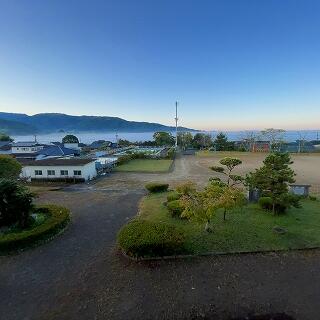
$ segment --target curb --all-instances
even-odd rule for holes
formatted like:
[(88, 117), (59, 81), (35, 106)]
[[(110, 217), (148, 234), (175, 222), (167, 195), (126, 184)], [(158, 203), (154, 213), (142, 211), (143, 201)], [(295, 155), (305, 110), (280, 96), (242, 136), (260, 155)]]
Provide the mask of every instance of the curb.
[(320, 245), (315, 247), (302, 248), (290, 249), (268, 250), (246, 251), (224, 252), (208, 252), (196, 254), (174, 255), (170, 256), (156, 257), (133, 257), (126, 254), (123, 250), (119, 250), (124, 257), (132, 261), (137, 262), (151, 261), (170, 260), (177, 260), (192, 259), (202, 257), (234, 256), (249, 255), (267, 254), (274, 253), (274, 254), (281, 253), (287, 253), (303, 251), (309, 251), (320, 250)]

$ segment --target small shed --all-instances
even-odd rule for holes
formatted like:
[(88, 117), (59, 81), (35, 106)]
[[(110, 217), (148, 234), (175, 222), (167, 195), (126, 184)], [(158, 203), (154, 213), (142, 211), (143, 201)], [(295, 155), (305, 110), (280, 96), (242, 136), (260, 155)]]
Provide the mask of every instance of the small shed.
[(289, 192), (296, 195), (304, 196), (308, 196), (309, 194), (309, 190), (311, 186), (312, 185), (300, 184), (290, 184), (289, 187)]

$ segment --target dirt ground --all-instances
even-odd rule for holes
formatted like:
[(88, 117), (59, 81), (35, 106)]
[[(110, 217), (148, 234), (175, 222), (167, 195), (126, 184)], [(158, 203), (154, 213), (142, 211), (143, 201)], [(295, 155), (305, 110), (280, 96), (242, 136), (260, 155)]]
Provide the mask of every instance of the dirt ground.
[[(194, 180), (203, 185), (213, 173), (207, 168), (219, 158), (201, 158), (193, 156), (186, 156), (176, 160), (173, 171), (166, 174), (113, 173), (98, 180), (92, 184), (73, 185), (58, 191), (48, 191), (40, 193), (38, 203), (57, 203), (72, 209), (72, 222), (66, 231), (51, 242), (15, 255), (0, 257), (0, 319), (47, 319), (216, 319), (229, 319), (243, 317), (248, 315), (272, 313), (285, 313), (296, 319), (319, 319), (320, 277), (319, 269), (320, 251), (299, 251), (287, 253), (265, 254), (230, 255), (215, 257), (202, 257), (184, 260), (157, 261), (146, 263), (138, 263), (127, 260), (118, 253), (115, 247), (116, 233), (123, 224), (136, 214), (139, 201), (144, 193), (143, 185), (148, 181), (167, 181), (172, 185), (184, 180)], [(311, 158), (307, 156), (298, 156), (295, 165), (298, 169), (297, 181), (320, 183), (319, 172), (312, 172), (311, 166), (317, 167), (320, 162), (320, 158)], [(264, 159), (260, 154), (252, 158), (243, 159), (246, 166), (241, 169), (245, 171), (256, 166)]]
[[(242, 164), (235, 169), (236, 174), (244, 175), (261, 166), (263, 161), (266, 157), (266, 153), (229, 153), (225, 153), (221, 152), (209, 157), (188, 156), (184, 156), (175, 161), (174, 168), (170, 174), (153, 174), (127, 173), (122, 176), (113, 175), (110, 179), (104, 179), (97, 182), (97, 186), (103, 187), (113, 183), (120, 184), (125, 187), (126, 185), (131, 186), (140, 186), (149, 181), (168, 181), (173, 186), (184, 181), (192, 180), (201, 186), (205, 185), (210, 177), (217, 176), (224, 178), (224, 177), (210, 170), (209, 167), (215, 165), (219, 165), (219, 160), (226, 156), (234, 156), (242, 160)], [(292, 155), (293, 164), (292, 167), (296, 173), (296, 183), (301, 184), (311, 184), (311, 192), (320, 194), (320, 153), (313, 154)]]

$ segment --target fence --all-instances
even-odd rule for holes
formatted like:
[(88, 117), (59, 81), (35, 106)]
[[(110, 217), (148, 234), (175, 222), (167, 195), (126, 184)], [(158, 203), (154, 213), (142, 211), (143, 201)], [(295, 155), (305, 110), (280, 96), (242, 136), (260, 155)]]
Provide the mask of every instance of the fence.
[(310, 188), (310, 192), (311, 196), (313, 194), (320, 196), (320, 185), (318, 184), (314, 184), (313, 185), (312, 184)]

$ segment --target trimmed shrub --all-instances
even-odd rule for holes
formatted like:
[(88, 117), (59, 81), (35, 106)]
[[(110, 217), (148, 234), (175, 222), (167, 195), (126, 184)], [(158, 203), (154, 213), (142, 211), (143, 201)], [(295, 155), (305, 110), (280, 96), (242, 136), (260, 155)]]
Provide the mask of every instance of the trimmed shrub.
[(136, 219), (122, 227), (118, 234), (117, 238), (118, 244), (123, 251), (128, 255), (134, 257), (148, 257), (165, 256), (185, 253), (184, 244), (184, 234), (174, 226), (162, 223), (156, 223), (145, 220)]
[(267, 210), (272, 210), (272, 199), (269, 197), (260, 197), (258, 201), (259, 206), (264, 209)]
[(28, 247), (33, 246), (52, 237), (63, 229), (64, 229), (70, 220), (70, 215), (69, 210), (63, 207), (52, 205), (46, 205), (44, 206), (37, 207), (36, 212), (38, 213), (42, 213), (48, 216), (46, 220), (41, 224), (35, 227), (15, 232), (5, 234), (0, 236), (0, 252), (8, 252), (21, 249)]
[(169, 184), (161, 183), (152, 182), (145, 185), (145, 188), (151, 193), (164, 192), (168, 190)]
[(309, 200), (313, 201), (317, 201), (317, 197), (315, 196), (309, 195)]
[(174, 200), (167, 203), (167, 207), (169, 212), (172, 217), (180, 217), (182, 213), (184, 210), (184, 206), (182, 205), (180, 200)]
[[(292, 206), (296, 208), (301, 208), (301, 206), (300, 202), (301, 196), (296, 195), (287, 193), (281, 196), (275, 203), (274, 208), (274, 212), (277, 214), (285, 213), (287, 209), (288, 209)], [(258, 202), (258, 203), (262, 208), (266, 210), (271, 211), (273, 210), (273, 205), (272, 198), (270, 197), (261, 197)]]
[(167, 201), (170, 202), (175, 200), (179, 200), (180, 199), (182, 195), (175, 191), (170, 192), (167, 196)]

